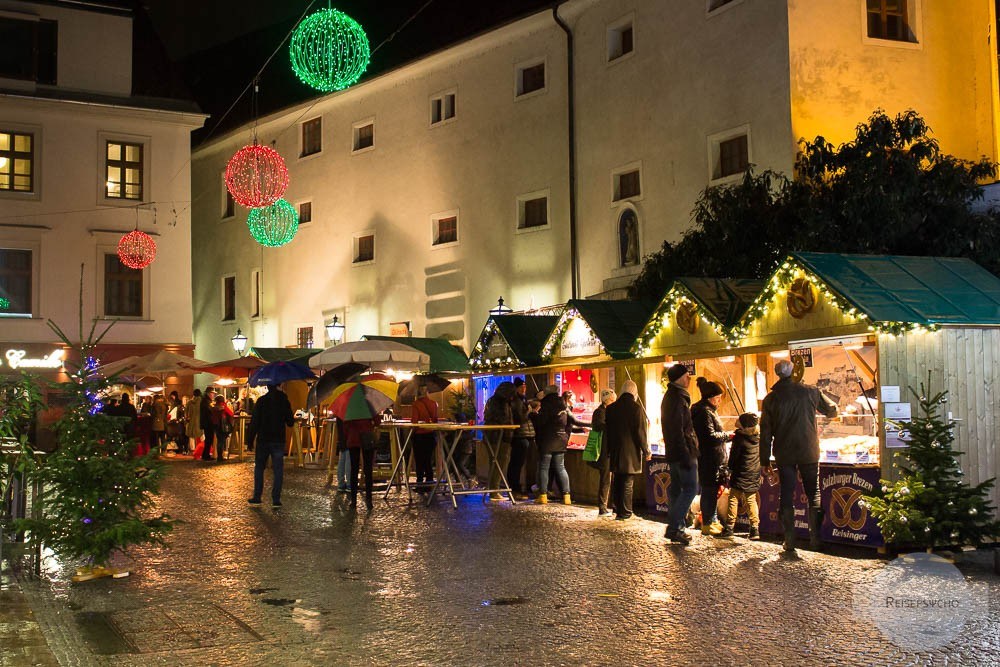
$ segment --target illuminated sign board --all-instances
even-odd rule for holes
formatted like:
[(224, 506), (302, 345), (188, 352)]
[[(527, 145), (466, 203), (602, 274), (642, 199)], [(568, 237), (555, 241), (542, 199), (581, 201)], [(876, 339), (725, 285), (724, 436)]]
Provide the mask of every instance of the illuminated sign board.
[[(58, 369), (62, 367), (64, 352), (63, 350), (56, 350), (42, 357), (28, 357), (26, 351), (22, 349), (7, 349), (4, 356), (7, 366), (11, 369)], [(3, 360), (0, 360), (0, 366), (3, 366)]]

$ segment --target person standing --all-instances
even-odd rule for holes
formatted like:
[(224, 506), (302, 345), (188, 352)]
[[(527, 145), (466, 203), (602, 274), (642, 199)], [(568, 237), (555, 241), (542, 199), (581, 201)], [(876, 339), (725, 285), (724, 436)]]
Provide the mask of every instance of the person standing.
[[(488, 489), (494, 490), (499, 488), (501, 474), (500, 471), (506, 468), (509, 462), (513, 429), (485, 431), (483, 436), (488, 439), (487, 447), (489, 451), (490, 467), (488, 482)], [(505, 381), (500, 383), (484, 407), (484, 425), (510, 425), (515, 424), (512, 409), (512, 403), (515, 393), (514, 383)], [(500, 493), (491, 490), (488, 497), (492, 501), (499, 501), (503, 499)]]
[(185, 429), (185, 433), (189, 441), (189, 448), (192, 453), (195, 453), (197, 449), (197, 440), (201, 434), (202, 430), (201, 423), (201, 404), (203, 400), (200, 389), (194, 389), (193, 396), (189, 399), (185, 408), (185, 416), (186, 422)]
[(269, 385), (267, 393), (257, 401), (249, 424), (247, 439), (249, 444), (257, 443), (255, 450), (254, 485), (253, 494), (248, 501), (250, 505), (260, 505), (263, 490), (264, 472), (268, 459), (271, 460), (273, 473), (272, 496), (272, 507), (281, 508), (281, 495), (283, 480), (283, 459), (284, 455), (286, 427), (291, 427), (294, 422), (293, 414), (288, 396), (276, 385)]
[(775, 371), (779, 378), (763, 401), (760, 428), (760, 459), (762, 468), (770, 473), (772, 466), (770, 459), (773, 452), (780, 482), (780, 515), (784, 533), (784, 549), (792, 552), (796, 545), (794, 514), (794, 496), (797, 478), (801, 478), (808, 505), (808, 524), (810, 545), (814, 550), (820, 547), (819, 531), (822, 520), (819, 484), (819, 441), (816, 418), (817, 411), (830, 419), (838, 414), (837, 406), (816, 387), (791, 380), (794, 367), (790, 361), (782, 360), (776, 364)]
[(611, 470), (614, 480), (614, 503), (617, 520), (627, 520), (633, 516), (632, 503), (634, 476), (642, 473), (643, 462), (651, 460), (651, 452), (647, 439), (647, 418), (638, 400), (638, 392), (636, 383), (628, 379), (622, 386), (622, 395), (606, 409), (606, 422), (602, 452), (602, 457), (606, 448)]
[(226, 457), (226, 450), (228, 437), (232, 433), (234, 426), (234, 413), (233, 411), (222, 395), (216, 395), (212, 416), (215, 433), (215, 441), (217, 453), (216, 458), (217, 462), (223, 462)]
[(606, 422), (606, 409), (617, 400), (617, 393), (610, 389), (603, 389), (600, 394), (601, 404), (593, 413), (591, 423), (592, 430), (602, 434), (602, 443), (598, 460), (592, 464), (599, 472), (599, 485), (598, 492), (599, 510), (598, 515), (604, 517), (610, 517), (612, 513), (608, 507), (612, 476), (611, 469), (611, 463), (606, 444), (606, 435), (604, 435)]
[(731, 538), (734, 534), (734, 528), (741, 500), (746, 505), (750, 524), (748, 536), (750, 540), (759, 540), (759, 511), (756, 497), (760, 487), (760, 463), (758, 417), (753, 413), (743, 413), (738, 420), (738, 428), (735, 433), (729, 457), (728, 466), (730, 470), (730, 490), (726, 525), (719, 538)]
[(691, 415), (698, 443), (698, 473), (701, 491), (702, 534), (716, 536), (723, 532), (723, 527), (718, 519), (717, 506), (719, 491), (722, 485), (720, 478), (720, 469), (725, 465), (726, 457), (725, 445), (731, 438), (731, 434), (725, 431), (717, 413), (717, 409), (723, 399), (723, 389), (718, 383), (712, 382), (703, 377), (697, 377), (697, 383), (702, 399), (691, 407)]
[(510, 460), (506, 472), (507, 480), (517, 499), (522, 500), (526, 499), (521, 481), (523, 468), (528, 454), (531, 439), (535, 436), (533, 423), (529, 418), (526, 397), (526, 385), (523, 377), (517, 377), (513, 382), (515, 390), (511, 402), (511, 410), (514, 423), (518, 425), (518, 429), (512, 434)]
[(688, 390), (690, 379), (686, 365), (676, 363), (667, 370), (668, 384), (667, 391), (661, 403), (661, 420), (665, 449), (665, 457), (670, 469), (670, 484), (668, 488), (668, 523), (665, 535), (671, 542), (687, 545), (692, 540), (685, 530), (688, 511), (697, 492), (698, 470), (698, 441), (695, 433), (690, 410), (691, 400)]
[(168, 406), (162, 394), (157, 394), (153, 400), (151, 411), (152, 419), (152, 444), (153, 448), (160, 452), (160, 448), (165, 446), (166, 438)]
[(536, 436), (539, 452), (538, 493), (535, 501), (540, 504), (548, 504), (548, 492), (550, 468), (554, 470), (557, 486), (563, 497), (564, 504), (571, 504), (570, 483), (565, 467), (564, 459), (567, 448), (569, 430), (568, 411), (563, 398), (559, 396), (557, 385), (550, 385), (545, 388), (536, 423)]
[(359, 482), (358, 478), (359, 472), (363, 467), (365, 482), (365, 500), (366, 506), (369, 510), (373, 509), (373, 468), (376, 437), (375, 428), (378, 423), (378, 418), (348, 420), (344, 422), (346, 437), (346, 444), (350, 458), (350, 490), (351, 494), (350, 507), (356, 509)]
[[(434, 482), (435, 472), (434, 460), (435, 456), (436, 436), (433, 430), (420, 428), (416, 428), (412, 436), (416, 473), (416, 483), (420, 490), (429, 491)], [(438, 406), (436, 402), (429, 398), (427, 386), (420, 383), (417, 388), (417, 397), (413, 404), (411, 412), (411, 422), (416, 423), (438, 423)]]
[(213, 423), (213, 418), (212, 409), (214, 405), (215, 392), (211, 388), (207, 389), (203, 399), (200, 404), (200, 425), (203, 432), (205, 443), (201, 458), (202, 461), (212, 461), (211, 452), (214, 443), (215, 427)]

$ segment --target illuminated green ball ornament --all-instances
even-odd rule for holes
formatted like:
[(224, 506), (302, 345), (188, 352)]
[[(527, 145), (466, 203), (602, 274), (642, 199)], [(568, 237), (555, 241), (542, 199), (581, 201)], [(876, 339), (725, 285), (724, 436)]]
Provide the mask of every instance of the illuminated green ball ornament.
[(280, 247), (290, 242), (296, 234), (299, 226), (299, 220), (296, 208), (283, 199), (279, 199), (273, 204), (266, 207), (253, 209), (248, 213), (247, 224), (251, 234), (258, 243), (267, 247)]
[(351, 17), (335, 9), (327, 8), (316, 12), (304, 19), (295, 30), (289, 46), (292, 67), (297, 76), (306, 84), (318, 90), (326, 92), (342, 90), (357, 82), (368, 66), (370, 55), (369, 41), (362, 27)]

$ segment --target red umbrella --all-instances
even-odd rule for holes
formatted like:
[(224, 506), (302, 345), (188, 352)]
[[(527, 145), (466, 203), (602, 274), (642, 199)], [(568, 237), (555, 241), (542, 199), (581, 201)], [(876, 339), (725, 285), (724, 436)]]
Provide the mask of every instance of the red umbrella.
[(251, 371), (267, 363), (253, 356), (248, 356), (219, 362), (203, 367), (201, 370), (205, 372), (229, 378), (248, 377)]

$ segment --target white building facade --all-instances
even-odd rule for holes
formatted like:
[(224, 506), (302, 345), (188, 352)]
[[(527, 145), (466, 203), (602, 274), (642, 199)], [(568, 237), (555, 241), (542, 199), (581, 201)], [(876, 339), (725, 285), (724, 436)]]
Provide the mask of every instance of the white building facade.
[[(129, 10), (88, 3), (0, 2), (0, 27), (9, 39), (0, 77), (0, 346), (0, 371), (14, 371), (19, 350), (23, 359), (43, 359), (63, 347), (45, 322), (52, 319), (74, 340), (78, 339), (81, 306), (85, 338), (94, 318), (110, 323), (118, 319), (99, 349), (101, 362), (165, 348), (192, 353), (190, 222), (190, 133), (205, 122), (193, 103), (140, 97), (133, 94), (133, 19)], [(146, 269), (130, 270), (119, 262), (116, 248), (122, 235), (137, 228), (156, 240), (156, 260)]]
[(195, 338), (201, 357), (223, 358), (238, 327), (256, 347), (327, 345), (322, 326), (336, 315), (346, 326), (346, 340), (398, 331), (453, 340), (467, 348), (499, 296), (520, 310), (563, 302), (571, 297), (620, 292), (638, 273), (642, 257), (686, 231), (695, 201), (704, 187), (737, 179), (749, 163), (791, 174), (799, 138), (821, 134), (839, 144), (878, 106), (893, 114), (913, 107), (925, 116), (945, 150), (965, 158), (997, 157), (997, 66), (991, 35), (996, 22), (991, 0), (950, 3), (868, 0), (570, 0), (349, 88), (259, 120), (258, 137), (284, 155), (292, 180), (285, 197), (308, 219), (288, 246), (261, 249), (246, 232), (246, 212), (228, 202), (222, 175), (232, 153), (252, 140), (247, 126), (195, 150), (192, 168)]

